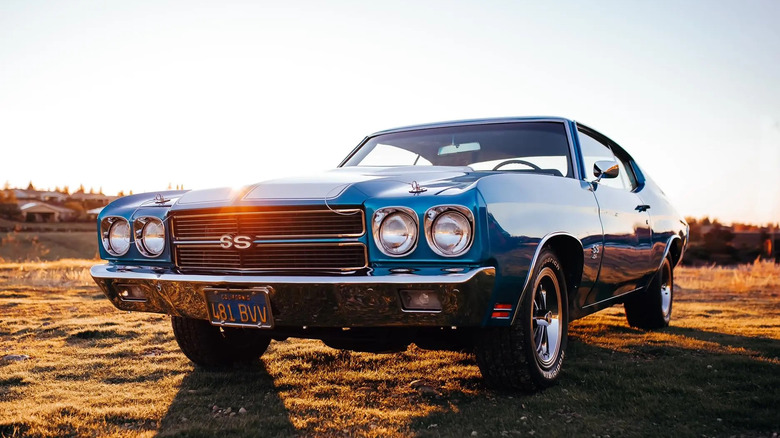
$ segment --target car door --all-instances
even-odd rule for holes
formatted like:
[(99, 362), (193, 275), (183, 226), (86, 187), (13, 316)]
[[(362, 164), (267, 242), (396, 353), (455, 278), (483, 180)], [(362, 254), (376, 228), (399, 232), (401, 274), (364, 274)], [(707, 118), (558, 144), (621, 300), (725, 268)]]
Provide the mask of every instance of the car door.
[(593, 166), (596, 161), (607, 160), (617, 162), (619, 169), (618, 177), (610, 179), (604, 178), (593, 184), (593, 191), (597, 201), (603, 230), (603, 250), (597, 256), (601, 258), (601, 265), (595, 286), (586, 300), (586, 307), (636, 290), (645, 276), (651, 255), (652, 245), (652, 237), (647, 207), (633, 190), (636, 188), (636, 179), (626, 156), (622, 160), (620, 155), (624, 153), (607, 139), (594, 131), (579, 130), (578, 136), (588, 179), (594, 179)]

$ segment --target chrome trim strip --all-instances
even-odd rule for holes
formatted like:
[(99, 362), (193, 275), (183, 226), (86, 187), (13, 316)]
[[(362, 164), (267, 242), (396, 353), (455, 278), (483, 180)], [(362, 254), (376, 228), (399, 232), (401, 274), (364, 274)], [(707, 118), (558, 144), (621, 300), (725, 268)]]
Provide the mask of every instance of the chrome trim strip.
[[(285, 240), (306, 239), (306, 240), (322, 238), (322, 239), (345, 238), (349, 238), (353, 239), (361, 237), (364, 233), (359, 235), (353, 234), (345, 234), (337, 235), (333, 234), (311, 235), (275, 235), (271, 236), (255, 235), (254, 237), (258, 240)], [(179, 237), (174, 236), (173, 245), (188, 244), (191, 240), (185, 240)], [(194, 236), (186, 239), (195, 239), (198, 241), (197, 239), (207, 239), (211, 236)], [(222, 234), (238, 234), (236, 233), (226, 232)]]
[(612, 296), (603, 300), (582, 306), (583, 310), (584, 309), (597, 305), (603, 304), (603, 303), (618, 299), (618, 298), (623, 297), (628, 294), (633, 293), (639, 290), (644, 289), (645, 285), (622, 293), (618, 295)]
[[(259, 243), (256, 245), (246, 249), (237, 249), (236, 251), (246, 254), (252, 254), (251, 250), (258, 248), (281, 247), (318, 247), (341, 246), (366, 246), (360, 242), (321, 242), (317, 243), (305, 242), (300, 243)], [(195, 248), (222, 249), (218, 242), (209, 242), (198, 244), (194, 242), (186, 245), (182, 245), (183, 248)]]
[[(256, 239), (251, 242), (257, 246), (279, 244), (300, 244), (313, 245), (324, 244), (347, 243), (361, 243), (357, 238), (350, 238), (335, 242), (330, 238), (325, 238), (321, 239), (306, 239), (305, 241), (297, 242), (289, 242), (295, 239)], [(180, 247), (203, 246), (220, 246), (221, 242), (220, 240), (195, 240), (193, 241), (184, 241), (174, 242), (175, 245)]]
[[(574, 147), (574, 143), (573, 134), (571, 131), (569, 123), (564, 123), (565, 130), (567, 135), (567, 139), (569, 144), (570, 160), (571, 168), (573, 173), (572, 177), (575, 179), (581, 179), (580, 171), (579, 166), (580, 158), (576, 151)], [(574, 122), (575, 126), (576, 128), (576, 122)]]
[[(195, 240), (193, 241), (187, 241), (173, 242), (174, 245), (183, 247), (197, 245), (209, 245), (220, 246), (220, 240)], [(253, 241), (253, 243), (257, 243), (257, 241)]]
[(401, 306), (401, 312), (404, 313), (408, 313), (412, 314), (416, 313), (419, 314), (438, 314), (442, 313), (442, 310), (412, 310), (406, 309)]
[(495, 267), (480, 267), (464, 273), (457, 273), (438, 275), (397, 274), (378, 276), (351, 276), (347, 277), (333, 276), (243, 276), (221, 275), (204, 275), (161, 273), (155, 273), (152, 269), (140, 267), (121, 267), (107, 264), (93, 265), (89, 272), (93, 278), (100, 279), (127, 280), (145, 280), (175, 282), (207, 283), (216, 285), (229, 283), (244, 284), (259, 284), (266, 285), (279, 283), (286, 284), (326, 284), (330, 285), (353, 284), (458, 284), (466, 282), (483, 273), (495, 276)]
[(303, 210), (265, 211), (261, 210), (228, 212), (218, 213), (206, 213), (193, 215), (180, 213), (181, 217), (186, 217), (190, 218), (197, 217), (206, 217), (210, 218), (216, 216), (230, 216), (235, 215), (258, 214), (303, 214), (312, 213), (333, 212), (337, 214), (344, 214), (349, 215), (354, 214), (357, 212), (362, 212), (362, 209), (348, 209), (332, 210), (328, 209), (320, 210), (307, 210), (301, 209)]

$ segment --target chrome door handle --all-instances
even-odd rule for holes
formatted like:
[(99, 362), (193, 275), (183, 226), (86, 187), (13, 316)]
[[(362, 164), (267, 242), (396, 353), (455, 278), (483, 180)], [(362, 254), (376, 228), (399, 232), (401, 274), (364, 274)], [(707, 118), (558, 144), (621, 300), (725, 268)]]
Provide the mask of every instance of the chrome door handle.
[(651, 208), (651, 206), (650, 205), (642, 204), (644, 205), (639, 205), (634, 209), (637, 210), (639, 212), (643, 212)]

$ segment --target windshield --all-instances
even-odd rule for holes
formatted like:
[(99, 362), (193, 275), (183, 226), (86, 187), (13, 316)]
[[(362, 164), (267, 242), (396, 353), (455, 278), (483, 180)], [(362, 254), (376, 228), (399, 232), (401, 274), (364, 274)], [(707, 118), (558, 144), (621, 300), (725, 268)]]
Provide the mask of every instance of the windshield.
[(344, 166), (468, 166), (475, 170), (491, 170), (542, 173), (559, 176), (572, 176), (568, 138), (562, 122), (519, 122), (509, 123), (433, 128), (378, 135), (371, 138), (347, 160)]

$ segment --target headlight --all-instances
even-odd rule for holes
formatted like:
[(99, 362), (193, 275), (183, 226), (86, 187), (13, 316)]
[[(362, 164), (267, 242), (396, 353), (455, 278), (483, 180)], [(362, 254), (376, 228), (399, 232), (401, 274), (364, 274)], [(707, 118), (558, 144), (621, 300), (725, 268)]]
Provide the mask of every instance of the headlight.
[(130, 245), (130, 225), (126, 219), (118, 217), (108, 217), (101, 220), (101, 236), (104, 249), (110, 254), (116, 256), (121, 256), (128, 252)]
[(454, 257), (465, 253), (471, 246), (473, 239), (473, 216), (470, 210), (461, 206), (442, 206), (429, 209), (425, 216), (425, 226), (428, 243), (432, 250), (439, 255), (447, 257)]
[(373, 233), (376, 244), (383, 253), (389, 256), (395, 257), (399, 257), (407, 254), (414, 250), (417, 244), (418, 236), (418, 226), (417, 215), (413, 210), (403, 207), (389, 207), (377, 210), (374, 215), (373, 224)]
[(135, 240), (138, 250), (144, 255), (148, 257), (156, 257), (163, 253), (165, 245), (165, 232), (163, 223), (159, 218), (153, 217), (140, 217), (134, 221)]

